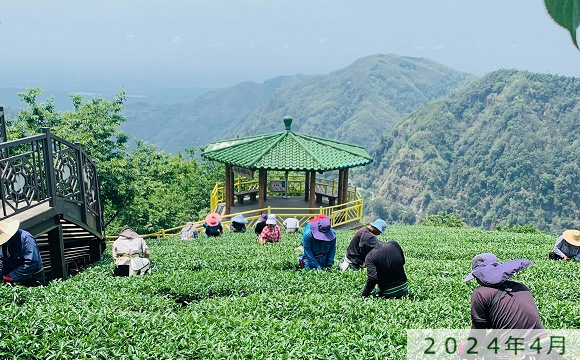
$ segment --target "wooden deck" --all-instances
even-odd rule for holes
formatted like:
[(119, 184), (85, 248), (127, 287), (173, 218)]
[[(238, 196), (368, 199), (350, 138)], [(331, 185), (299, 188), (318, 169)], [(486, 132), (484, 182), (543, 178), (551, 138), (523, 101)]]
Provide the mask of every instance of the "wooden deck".
[(14, 214), (14, 212), (11, 208), (7, 207), (7, 216), (5, 217), (10, 217), (10, 219), (18, 219), (22, 224), (28, 220), (40, 215), (41, 214), (48, 211), (50, 208), (49, 202), (46, 201), (37, 205), (33, 203), (31, 208), (28, 209), (19, 213)]
[[(268, 206), (275, 208), (289, 208), (293, 209), (302, 208), (309, 208), (309, 201), (304, 200), (304, 196), (291, 196), (287, 198), (280, 196), (268, 196), (266, 200), (264, 205), (267, 209)], [(247, 200), (242, 204), (235, 202), (231, 208), (231, 213), (240, 212), (258, 209), (258, 199), (254, 202)], [(315, 208), (319, 208), (321, 206), (329, 206), (328, 202), (325, 201), (321, 204), (316, 204)]]

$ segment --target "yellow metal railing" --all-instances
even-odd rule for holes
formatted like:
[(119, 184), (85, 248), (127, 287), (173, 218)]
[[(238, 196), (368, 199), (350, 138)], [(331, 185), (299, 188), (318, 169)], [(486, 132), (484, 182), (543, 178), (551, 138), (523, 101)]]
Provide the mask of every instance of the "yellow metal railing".
[(210, 208), (213, 212), (214, 211), (219, 203), (224, 201), (224, 187), (223, 183), (216, 183), (214, 187), (210, 193)]
[[(299, 220), (302, 228), (306, 221), (317, 216), (319, 214), (324, 214), (330, 219), (332, 226), (336, 227), (350, 222), (359, 221), (362, 219), (363, 208), (364, 202), (356, 187), (349, 187), (349, 202), (333, 206), (310, 208), (286, 208), (270, 207), (234, 213), (222, 216), (222, 225), (225, 231), (229, 231), (229, 226), (231, 223), (231, 218), (241, 213), (250, 223), (246, 226), (249, 232), (255, 225), (262, 213), (271, 214), (275, 214), (279, 225), (282, 226), (284, 220), (289, 217), (293, 217)], [(172, 237), (179, 236), (181, 230), (185, 224), (180, 226), (167, 229), (163, 229), (153, 233), (142, 235), (143, 239)], [(211, 194), (216, 197), (223, 196), (223, 184), (220, 191), (220, 189), (217, 183)], [(194, 225), (202, 235), (204, 231), (203, 225), (204, 219), (194, 222)], [(324, 180), (329, 182), (315, 185), (328, 186), (332, 188), (331, 180)], [(116, 239), (118, 236), (107, 236), (107, 239)]]
[[(304, 175), (295, 175), (289, 176), (288, 183), (288, 195), (293, 196), (303, 195), (305, 191), (304, 185), (305, 179)], [(223, 182), (217, 182), (210, 194), (210, 207), (211, 211), (215, 211), (219, 203), (225, 202), (225, 186)], [(330, 194), (337, 194), (338, 186), (338, 182), (335, 180), (321, 178), (316, 180), (315, 191)], [(240, 192), (253, 189), (258, 189), (259, 183), (257, 179), (245, 179), (240, 177), (234, 180), (234, 188), (236, 192)], [(356, 187), (348, 186), (347, 194), (347, 198), (350, 202), (361, 198), (359, 194)], [(268, 181), (273, 180), (284, 180), (284, 178), (280, 176), (270, 177), (269, 176)], [(274, 193), (268, 191), (269, 195)]]
[[(356, 221), (362, 220), (362, 213), (364, 202), (356, 187), (354, 187), (348, 191), (353, 200), (343, 204), (332, 206), (322, 206), (314, 208), (281, 208), (268, 206), (267, 208), (239, 212), (222, 216), (222, 225), (225, 231), (229, 231), (229, 226), (231, 223), (231, 218), (241, 213), (249, 222), (247, 226), (249, 232), (255, 226), (261, 214), (275, 214), (278, 225), (282, 226), (285, 219), (291, 217), (299, 219), (301, 228), (310, 219), (314, 218), (319, 214), (325, 214), (328, 218), (333, 227)], [(167, 229), (160, 230), (154, 233), (142, 235), (143, 239), (155, 239), (178, 236), (185, 223), (183, 225)], [(204, 220), (202, 219), (193, 223), (201, 235), (205, 231), (203, 227)], [(107, 236), (107, 239), (116, 239), (118, 236)]]

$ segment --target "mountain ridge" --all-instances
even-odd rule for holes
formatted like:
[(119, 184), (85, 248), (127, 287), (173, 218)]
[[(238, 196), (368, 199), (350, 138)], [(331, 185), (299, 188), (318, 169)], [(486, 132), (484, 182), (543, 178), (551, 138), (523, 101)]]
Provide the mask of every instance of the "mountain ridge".
[[(163, 150), (176, 152), (186, 147), (199, 146), (227, 137), (248, 136), (282, 130), (282, 118), (288, 114), (294, 118), (293, 129), (311, 135), (316, 135), (369, 147), (379, 133), (399, 122), (404, 115), (433, 99), (449, 94), (474, 76), (451, 69), (428, 59), (411, 58), (394, 55), (371, 55), (357, 60), (347, 67), (324, 75), (299, 75), (275, 78), (260, 84), (245, 82), (232, 87), (202, 94), (190, 104), (146, 106), (136, 110), (134, 106), (128, 106), (126, 113), (127, 121), (121, 127), (130, 135), (153, 143)], [(166, 123), (157, 124), (152, 117), (165, 112)]]
[(375, 160), (365, 177), (358, 177), (364, 187), (375, 190), (374, 210), (384, 216), (393, 217), (392, 212), (411, 211), (420, 217), (426, 213), (451, 212), (464, 217), (469, 225), (490, 228), (499, 226), (531, 223), (546, 231), (580, 227), (580, 190), (577, 184), (580, 180), (579, 122), (580, 112), (580, 79), (512, 70), (498, 70), (487, 75), (446, 99), (434, 101), (419, 109), (388, 132), (375, 144), (371, 152)]

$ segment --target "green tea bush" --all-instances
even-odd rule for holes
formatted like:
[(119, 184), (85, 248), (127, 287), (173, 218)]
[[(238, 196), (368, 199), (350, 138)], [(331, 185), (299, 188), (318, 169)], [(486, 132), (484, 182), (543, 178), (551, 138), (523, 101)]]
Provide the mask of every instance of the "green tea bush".
[(438, 214), (434, 214), (426, 215), (423, 221), (423, 225), (428, 226), (438, 226), (451, 227), (455, 227), (459, 228), (465, 225), (464, 219), (461, 218), (453, 214), (448, 214), (440, 213)]
[(526, 224), (524, 225), (515, 225), (511, 227), (507, 225), (501, 226), (497, 226), (496, 229), (501, 231), (505, 231), (519, 233), (523, 233), (540, 234), (543, 232), (540, 230), (535, 226), (531, 224)]
[[(423, 226), (389, 226), (381, 240), (397, 240), (405, 251), (411, 295), (401, 300), (362, 299), (360, 295), (366, 280), (366, 270), (342, 273), (336, 269), (309, 272), (296, 268), (300, 235), (283, 235), (283, 243), (260, 246), (252, 232), (243, 234), (226, 232), (223, 237), (188, 241), (165, 239), (148, 241), (152, 254), (153, 273), (145, 277), (114, 278), (112, 260), (108, 252), (100, 262), (66, 281), (56, 281), (44, 288), (0, 287), (0, 359), (356, 359), (405, 359), (406, 329), (429, 328), (469, 328), (470, 295), (476, 283), (463, 283), (463, 279), (470, 270), (470, 259), (479, 252), (492, 251), (503, 261), (515, 258), (530, 258), (534, 264), (514, 277), (529, 286), (536, 299), (545, 326), (549, 328), (580, 328), (580, 295), (573, 286), (555, 286), (562, 278), (572, 285), (580, 280), (577, 263), (549, 261), (546, 257), (556, 239), (542, 234), (528, 234)], [(354, 231), (338, 231), (336, 262), (342, 257)]]

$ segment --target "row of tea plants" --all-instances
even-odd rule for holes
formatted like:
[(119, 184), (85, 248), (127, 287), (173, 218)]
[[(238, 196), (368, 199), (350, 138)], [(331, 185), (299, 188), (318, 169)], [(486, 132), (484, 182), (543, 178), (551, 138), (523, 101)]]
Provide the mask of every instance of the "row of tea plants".
[[(114, 278), (112, 260), (108, 252), (102, 261), (64, 282), (57, 281), (44, 288), (29, 289), (18, 287), (0, 286), (0, 359), (237, 359), (260, 358), (309, 359), (405, 359), (406, 329), (435, 328), (469, 328), (470, 295), (476, 283), (463, 283), (463, 279), (470, 270), (470, 257), (481, 252), (493, 252), (503, 261), (515, 258), (530, 258), (534, 264), (514, 277), (529, 286), (536, 299), (545, 326), (549, 328), (580, 328), (580, 293), (575, 285), (580, 281), (579, 263), (549, 261), (547, 255), (556, 239), (544, 234), (527, 234), (425, 226), (389, 226), (381, 240), (397, 240), (405, 251), (410, 288), (409, 298), (397, 300), (362, 299), (360, 295), (366, 280), (366, 271), (342, 273), (336, 269), (307, 272), (296, 267), (300, 234), (284, 235), (282, 243), (260, 246), (252, 232), (243, 234), (227, 232), (220, 238), (192, 240), (162, 239), (148, 242), (152, 252), (153, 273), (144, 277)], [(338, 230), (337, 261), (343, 256), (354, 231)]]

